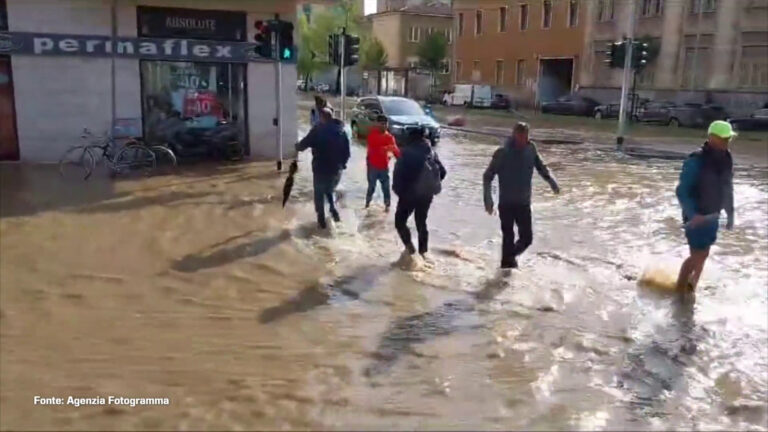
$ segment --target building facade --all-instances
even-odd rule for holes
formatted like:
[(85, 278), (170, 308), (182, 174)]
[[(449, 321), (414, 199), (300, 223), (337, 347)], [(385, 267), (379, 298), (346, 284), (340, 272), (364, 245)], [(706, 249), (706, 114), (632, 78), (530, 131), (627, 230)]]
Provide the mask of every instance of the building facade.
[[(169, 121), (183, 119), (183, 128), (211, 128), (225, 121), (236, 126), (251, 158), (275, 159), (280, 154), (274, 118), (279, 117), (282, 127), (283, 157), (291, 157), (297, 134), (296, 105), (296, 67), (288, 62), (282, 66), (281, 112), (277, 114), (276, 85), (262, 85), (277, 82), (276, 67), (273, 61), (255, 57), (252, 52), (256, 21), (274, 18), (277, 13), (283, 20), (294, 20), (296, 2), (281, 0), (236, 1), (173, 0), (6, 0), (1, 4), (7, 32), (0, 39), (0, 147), (4, 159), (19, 159), (25, 161), (56, 161), (68, 147), (81, 143), (80, 134), (85, 126), (99, 135), (111, 131), (114, 119), (127, 130), (136, 130), (147, 138), (162, 136)], [(6, 124), (15, 125), (11, 133)]]
[[(748, 111), (763, 105), (768, 98), (768, 0), (636, 0), (634, 4), (635, 36), (649, 42), (653, 58), (648, 65), (637, 77), (637, 85), (641, 96), (659, 100), (702, 102), (708, 100), (723, 104), (732, 111)], [(586, 2), (584, 53), (580, 82), (582, 91), (603, 100), (618, 99), (622, 73), (620, 69), (609, 69), (604, 62), (607, 43), (621, 40), (628, 32), (633, 6), (630, 2), (618, 0), (596, 0)]]
[(419, 70), (418, 48), (429, 35), (436, 33), (443, 35), (448, 43), (448, 53), (443, 69), (439, 71), (436, 77), (436, 86), (441, 89), (446, 88), (450, 83), (450, 69), (454, 40), (452, 16), (448, 5), (438, 2), (433, 2), (427, 4), (403, 7), (399, 9), (372, 14), (367, 17), (371, 24), (371, 35), (380, 40), (388, 56), (388, 70), (383, 76), (382, 92), (390, 94), (407, 94), (418, 97), (424, 97), (429, 90), (429, 77)]
[(582, 61), (584, 8), (591, 1), (579, 0), (455, 0), (453, 4), (454, 30), (457, 35), (453, 80), (457, 83), (479, 83), (491, 85), (499, 92), (507, 94), (523, 105), (532, 105), (551, 100), (575, 90), (579, 80), (580, 66)]

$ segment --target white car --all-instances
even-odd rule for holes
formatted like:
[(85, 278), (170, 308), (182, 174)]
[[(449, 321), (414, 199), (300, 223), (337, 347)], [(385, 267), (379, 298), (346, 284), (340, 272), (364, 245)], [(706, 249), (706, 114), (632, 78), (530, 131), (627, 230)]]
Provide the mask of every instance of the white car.
[(458, 106), (482, 107), (487, 108), (491, 106), (492, 96), (491, 86), (485, 85), (459, 84), (454, 86), (454, 92), (444, 95), (443, 103), (447, 105)]

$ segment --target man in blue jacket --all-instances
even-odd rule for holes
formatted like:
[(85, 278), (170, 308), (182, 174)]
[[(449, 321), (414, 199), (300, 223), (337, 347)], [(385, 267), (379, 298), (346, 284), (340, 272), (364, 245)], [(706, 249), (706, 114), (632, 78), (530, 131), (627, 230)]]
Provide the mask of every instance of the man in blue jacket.
[(340, 222), (340, 216), (334, 204), (334, 192), (340, 180), (342, 172), (345, 168), (350, 156), (350, 145), (348, 137), (344, 130), (343, 124), (340, 120), (333, 118), (333, 111), (327, 107), (320, 110), (320, 120), (300, 142), (296, 144), (296, 150), (300, 152), (311, 147), (313, 157), (312, 162), (314, 194), (314, 202), (317, 215), (318, 226), (324, 230), (327, 226), (325, 215), (325, 200), (328, 201), (331, 215), (335, 222)]
[(733, 162), (728, 147), (731, 138), (736, 135), (729, 122), (715, 121), (708, 128), (708, 139), (701, 149), (691, 154), (683, 164), (676, 192), (682, 210), (685, 233), (690, 249), (690, 256), (682, 264), (677, 282), (678, 290), (693, 291), (697, 285), (711, 246), (715, 243), (719, 226), (719, 217), (721, 210), (725, 209), (727, 216), (727, 229), (732, 229), (734, 221), (733, 178)]

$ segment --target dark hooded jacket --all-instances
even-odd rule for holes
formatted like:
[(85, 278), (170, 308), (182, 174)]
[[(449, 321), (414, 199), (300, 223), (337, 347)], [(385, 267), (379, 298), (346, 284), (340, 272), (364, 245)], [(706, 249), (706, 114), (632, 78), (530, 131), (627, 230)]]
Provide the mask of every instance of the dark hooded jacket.
[(334, 119), (329, 122), (316, 124), (310, 131), (295, 147), (299, 152), (311, 147), (313, 156), (312, 165), (314, 174), (334, 176), (345, 168), (350, 156), (350, 143), (342, 122), (338, 119)]
[(420, 174), (429, 155), (434, 153), (434, 158), (439, 168), (441, 179), (444, 179), (447, 173), (437, 154), (432, 149), (428, 139), (420, 138), (409, 143), (408, 145), (401, 147), (401, 156), (397, 161), (394, 168), (392, 189), (400, 198), (408, 198), (413, 190), (413, 187)]
[(682, 210), (684, 223), (691, 219), (696, 215), (709, 215), (718, 213), (724, 209), (731, 221), (733, 217), (733, 165), (731, 152), (712, 149), (706, 142), (699, 151), (691, 153), (684, 163), (676, 191)]

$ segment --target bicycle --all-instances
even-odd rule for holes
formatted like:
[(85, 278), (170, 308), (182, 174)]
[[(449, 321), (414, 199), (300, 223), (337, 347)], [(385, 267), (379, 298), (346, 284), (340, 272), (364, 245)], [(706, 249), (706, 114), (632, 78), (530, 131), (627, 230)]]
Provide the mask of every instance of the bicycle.
[(103, 160), (113, 175), (129, 171), (142, 171), (147, 174), (156, 168), (157, 157), (147, 146), (139, 144), (133, 140), (127, 142), (114, 156), (111, 149), (115, 146), (115, 141), (111, 136), (95, 137), (90, 130), (84, 128), (81, 137), (84, 140), (92, 139), (90, 144), (74, 146), (67, 150), (59, 161), (59, 169), (62, 177), (67, 177), (76, 172), (84, 173), (83, 179), (88, 180), (95, 168), (97, 162)]
[(163, 165), (163, 166), (167, 165), (175, 168), (178, 164), (177, 158), (174, 152), (167, 145), (150, 145), (142, 137), (133, 137), (126, 144), (126, 146), (135, 145), (146, 147), (155, 155), (156, 163), (159, 166)]

